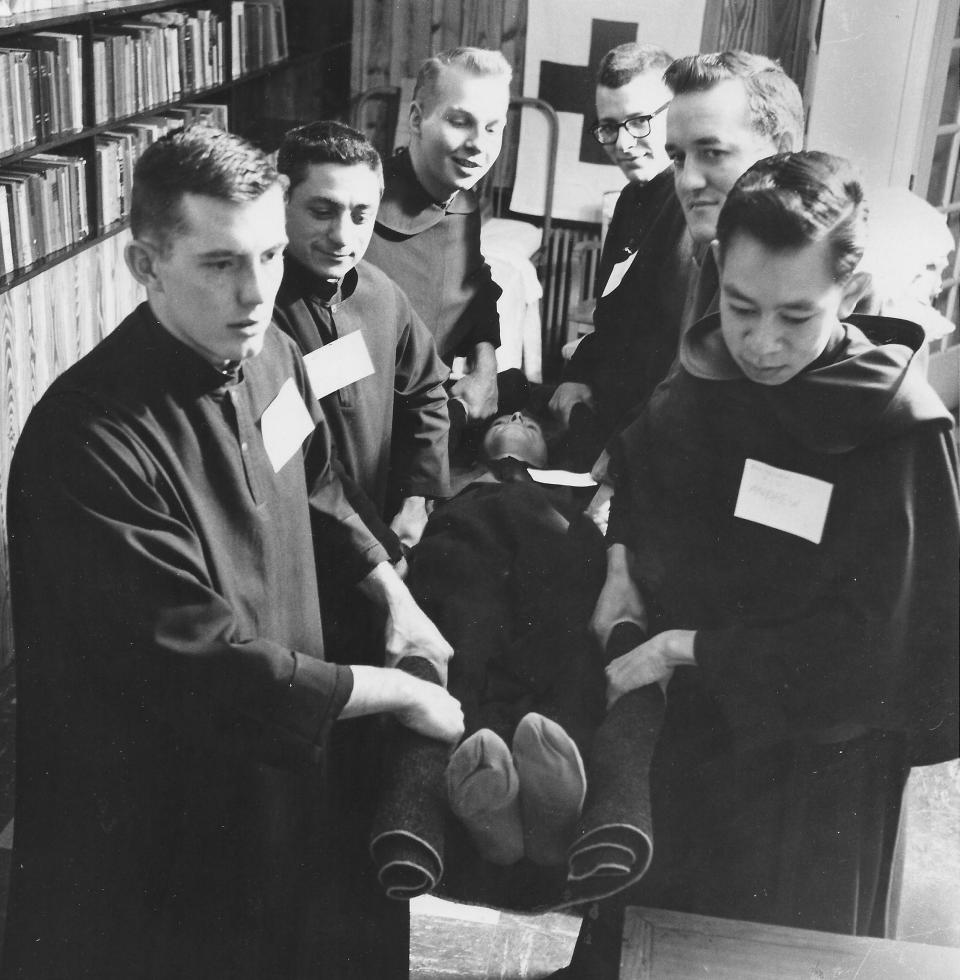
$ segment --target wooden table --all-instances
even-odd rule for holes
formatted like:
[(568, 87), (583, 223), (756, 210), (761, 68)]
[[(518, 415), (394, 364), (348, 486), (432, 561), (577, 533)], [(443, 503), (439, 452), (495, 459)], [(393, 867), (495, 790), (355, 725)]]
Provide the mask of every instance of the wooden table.
[[(619, 980), (882, 980), (960, 980), (960, 949), (897, 941), (862, 938), (642, 908), (627, 909)], [(569, 915), (523, 916), (429, 900), (423, 905), (413, 904), (411, 921), (410, 980), (540, 980), (569, 963), (579, 929), (579, 918)]]
[(927, 980), (958, 980), (960, 976), (960, 949), (897, 941), (854, 937), (641, 908), (627, 909), (619, 980), (762, 980)]

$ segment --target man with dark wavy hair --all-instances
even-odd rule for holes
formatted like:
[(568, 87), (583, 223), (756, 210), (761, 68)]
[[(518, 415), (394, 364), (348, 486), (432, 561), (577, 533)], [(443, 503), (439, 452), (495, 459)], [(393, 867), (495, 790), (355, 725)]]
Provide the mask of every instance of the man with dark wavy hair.
[(322, 401), (343, 465), (369, 497), (380, 517), (389, 520), (403, 545), (413, 547), (427, 519), (427, 500), (448, 495), (446, 368), (438, 358), (433, 338), (401, 289), (380, 270), (363, 260), (373, 232), (384, 185), (379, 153), (361, 133), (335, 121), (320, 121), (293, 130), (284, 137), (278, 156), (278, 170), (287, 176), (287, 235), (284, 276), (277, 297), (275, 320), (299, 345), (309, 365), (329, 380)]
[(756, 161), (777, 153), (801, 150), (804, 136), (804, 113), (801, 94), (797, 86), (776, 61), (762, 55), (737, 50), (680, 57), (667, 69), (663, 80), (674, 96), (667, 114), (666, 151), (673, 164), (675, 188), (694, 242), (699, 248), (703, 263), (696, 287), (690, 294), (684, 327), (717, 307), (717, 278), (715, 262), (705, 250), (715, 237), (717, 220), (727, 194), (741, 174)]

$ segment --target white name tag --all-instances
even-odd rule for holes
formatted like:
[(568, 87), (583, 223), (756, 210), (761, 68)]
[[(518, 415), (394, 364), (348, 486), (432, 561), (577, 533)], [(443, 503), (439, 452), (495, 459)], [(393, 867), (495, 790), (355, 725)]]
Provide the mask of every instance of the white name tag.
[(563, 470), (539, 470), (528, 467), (528, 473), (535, 482), (552, 485), (576, 487), (589, 487), (597, 485), (589, 473), (579, 473)]
[(362, 334), (360, 330), (346, 335), (308, 354), (304, 358), (311, 385), (318, 399), (373, 374), (375, 370)]
[(602, 297), (606, 296), (618, 288), (626, 273), (633, 263), (638, 253), (634, 251), (624, 260), (616, 264), (613, 268), (603, 290)]
[(287, 379), (277, 395), (264, 412), (260, 421), (261, 431), (266, 451), (275, 473), (279, 473), (282, 468), (300, 449), (304, 440), (314, 430), (314, 422), (293, 379)]
[(748, 520), (804, 538), (816, 544), (820, 543), (828, 511), (833, 485), (820, 479), (770, 466), (752, 459), (746, 459), (734, 513), (736, 517)]

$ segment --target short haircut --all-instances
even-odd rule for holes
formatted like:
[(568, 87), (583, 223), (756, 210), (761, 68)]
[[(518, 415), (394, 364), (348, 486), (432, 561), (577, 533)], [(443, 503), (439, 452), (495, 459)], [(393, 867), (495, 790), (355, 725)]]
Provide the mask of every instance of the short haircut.
[(364, 134), (353, 128), (337, 121), (317, 121), (291, 130), (286, 133), (279, 148), (277, 165), (280, 172), (288, 177), (291, 191), (306, 178), (308, 166), (334, 163), (347, 166), (359, 165), (366, 166), (377, 175), (382, 195), (383, 189), (383, 171), (380, 155)]
[(161, 137), (147, 148), (135, 166), (130, 218), (133, 238), (151, 239), (164, 251), (168, 250), (174, 237), (184, 230), (182, 199), (188, 193), (236, 203), (256, 200), (273, 187), (282, 185), (282, 178), (264, 153), (240, 137), (203, 123)]
[(708, 91), (726, 80), (741, 79), (746, 90), (753, 127), (760, 134), (779, 145), (780, 137), (788, 133), (792, 138), (792, 149), (798, 149), (803, 146), (804, 126), (804, 113), (801, 94), (796, 84), (783, 70), (778, 62), (764, 56), (737, 50), (715, 53), (699, 54), (676, 59), (664, 73), (664, 81), (675, 96), (701, 91)]
[(844, 158), (818, 151), (802, 151), (775, 155), (757, 162), (741, 176), (728, 195), (718, 219), (717, 234), (721, 255), (735, 233), (744, 231), (772, 249), (792, 249), (826, 239), (830, 245), (834, 279), (842, 283), (849, 279), (862, 257), (866, 243), (868, 211), (860, 178), (853, 166)]
[(597, 74), (596, 85), (614, 89), (626, 85), (639, 75), (653, 71), (661, 74), (670, 66), (674, 59), (666, 50), (656, 45), (630, 42), (612, 48), (601, 60)]
[(449, 67), (455, 67), (475, 76), (492, 77), (500, 77), (508, 87), (513, 73), (510, 65), (500, 51), (474, 47), (463, 46), (442, 51), (424, 61), (419, 70), (415, 84), (412, 99), (420, 104), (425, 114), (432, 108), (431, 103), (436, 93), (437, 81), (443, 69)]

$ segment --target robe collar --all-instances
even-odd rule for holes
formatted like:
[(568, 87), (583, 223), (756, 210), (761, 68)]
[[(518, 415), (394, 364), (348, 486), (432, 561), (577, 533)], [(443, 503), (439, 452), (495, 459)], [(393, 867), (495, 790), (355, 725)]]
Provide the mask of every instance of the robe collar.
[(459, 190), (445, 203), (437, 203), (417, 180), (408, 150), (401, 147), (385, 166), (385, 190), (376, 219), (377, 224), (395, 233), (409, 236), (418, 234), (435, 226), (448, 214), (468, 214), (479, 209), (475, 194), (468, 190)]
[(169, 385), (191, 395), (224, 392), (231, 387), (243, 382), (244, 372), (243, 362), (232, 362), (222, 370), (217, 368), (163, 326), (147, 302), (141, 305), (141, 325), (145, 335), (144, 348), (149, 369), (165, 376)]
[(359, 280), (359, 274), (356, 266), (335, 284), (318, 276), (287, 252), (284, 257), (284, 272), (281, 288), (282, 302), (286, 304), (297, 299), (307, 299), (334, 312), (355, 293)]
[[(896, 318), (853, 315), (840, 325), (840, 332), (824, 354), (791, 380), (776, 386), (756, 386), (781, 424), (804, 446), (817, 452), (844, 453), (862, 445), (893, 437), (918, 422), (951, 418), (925, 379), (922, 360), (918, 356), (925, 338), (920, 325)], [(680, 363), (688, 373), (705, 381), (750, 383), (739, 369), (722, 338), (719, 314), (711, 314), (693, 325), (681, 342)]]

